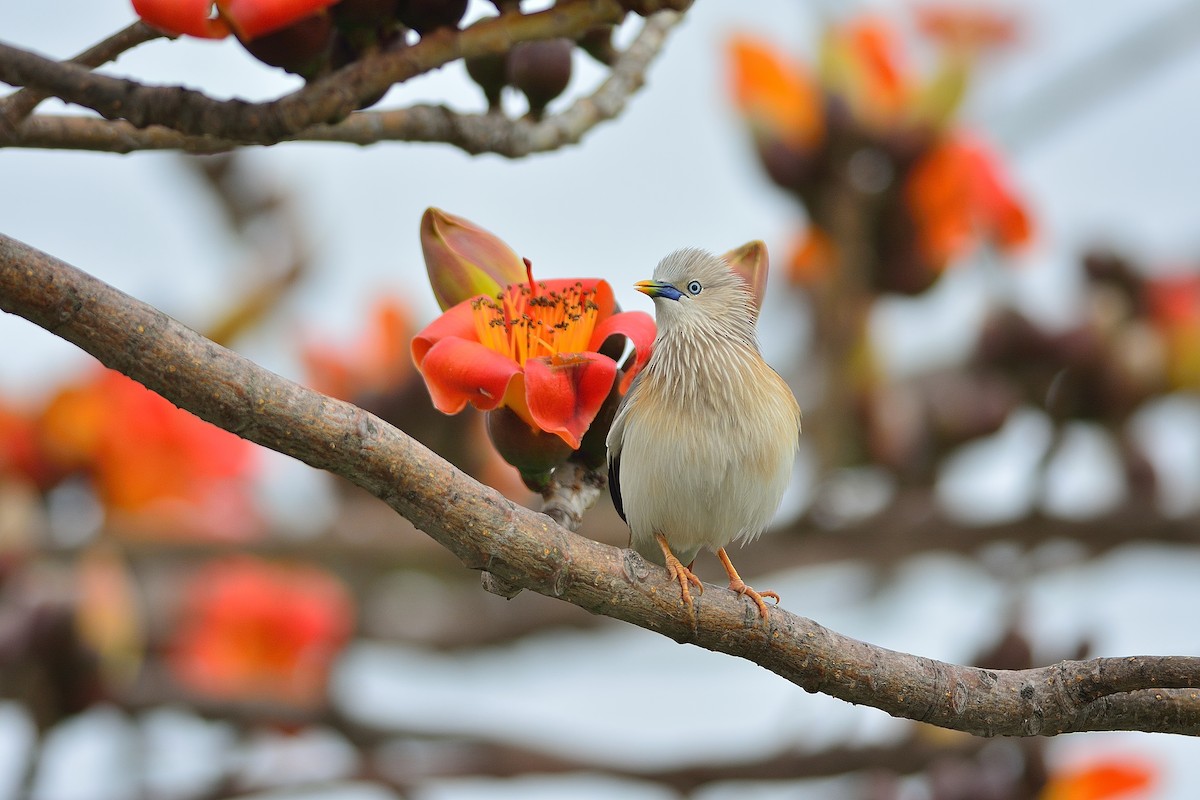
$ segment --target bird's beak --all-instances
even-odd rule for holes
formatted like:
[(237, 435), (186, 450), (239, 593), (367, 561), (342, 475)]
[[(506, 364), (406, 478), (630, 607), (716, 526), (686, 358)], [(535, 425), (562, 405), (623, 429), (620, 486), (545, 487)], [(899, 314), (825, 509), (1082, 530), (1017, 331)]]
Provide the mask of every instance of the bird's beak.
[(682, 297), (682, 293), (672, 285), (664, 282), (649, 280), (643, 280), (634, 284), (635, 288), (639, 291), (653, 298), (664, 297), (673, 300), (678, 300)]

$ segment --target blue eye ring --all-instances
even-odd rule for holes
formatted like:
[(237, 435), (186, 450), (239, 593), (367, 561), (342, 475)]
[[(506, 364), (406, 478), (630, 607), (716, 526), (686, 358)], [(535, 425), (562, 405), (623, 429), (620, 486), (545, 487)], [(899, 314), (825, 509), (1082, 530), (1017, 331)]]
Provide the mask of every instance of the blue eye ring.
[(696, 280), (691, 280), (687, 285), (687, 291), (692, 295), (697, 295), (702, 291), (702, 286), (700, 282)]

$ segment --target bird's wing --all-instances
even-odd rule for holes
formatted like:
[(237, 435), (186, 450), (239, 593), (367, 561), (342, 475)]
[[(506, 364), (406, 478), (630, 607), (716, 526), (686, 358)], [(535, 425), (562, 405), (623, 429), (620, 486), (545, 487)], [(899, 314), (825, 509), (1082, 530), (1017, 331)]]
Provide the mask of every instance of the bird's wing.
[(608, 453), (608, 486), (614, 506), (621, 518), (626, 521), (620, 489), (620, 462), (626, 417), (631, 403), (634, 399), (641, 378), (640, 374), (634, 381), (620, 405), (612, 423), (607, 439)]
[(615, 509), (623, 521), (627, 521), (624, 512), (620, 489), (619, 476), (620, 457), (619, 454), (614, 456), (610, 453), (608, 464), (608, 485), (610, 493)]

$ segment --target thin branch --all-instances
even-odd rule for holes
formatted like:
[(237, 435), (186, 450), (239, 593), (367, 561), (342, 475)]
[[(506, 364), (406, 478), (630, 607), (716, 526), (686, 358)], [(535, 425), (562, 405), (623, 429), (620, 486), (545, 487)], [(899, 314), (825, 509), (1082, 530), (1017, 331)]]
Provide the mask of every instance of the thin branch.
[(293, 136), (315, 124), (340, 122), (367, 99), (379, 95), (394, 85), (458, 59), (507, 53), (514, 43), (563, 37), (576, 40), (593, 27), (620, 23), (627, 12), (617, 0), (566, 0), (545, 11), (526, 15), (512, 12), (479, 21), (463, 31), (440, 30), (426, 35), (412, 47), (373, 53), (278, 100), (253, 104), (239, 99), (219, 100), (183, 87), (152, 87), (130, 80), (100, 75), (76, 65), (60, 63), (8, 45), (0, 44), (0, 81), (41, 90), (69, 102), (93, 109), (107, 119), (123, 119), (140, 128), (158, 124), (185, 134), (210, 136), (243, 144), (274, 144)]
[[(683, 19), (681, 14), (666, 10), (648, 18), (636, 38), (614, 64), (608, 78), (591, 95), (579, 99), (563, 111), (538, 121), (523, 119), (512, 120), (498, 114), (462, 114), (440, 105), (416, 105), (408, 108), (354, 113), (340, 123), (314, 125), (286, 139), (293, 141), (322, 141), (369, 145), (384, 141), (445, 142), (472, 154), (490, 152), (512, 158), (550, 151), (579, 142), (594, 126), (619, 116), (631, 96), (644, 86), (646, 71), (661, 49), (670, 31)], [(235, 140), (183, 134), (161, 126), (138, 128), (127, 122), (68, 115), (38, 115), (27, 120), (18, 130), (6, 131), (0, 127), (0, 146), (84, 150), (127, 153), (139, 150), (176, 149), (194, 153), (213, 153), (232, 149), (242, 144)]]
[(489, 571), (505, 581), (703, 648), (749, 659), (806, 689), (878, 708), (894, 715), (981, 735), (1045, 735), (1088, 730), (1136, 730), (1200, 734), (1200, 657), (1160, 656), (1067, 661), (1040, 669), (990, 670), (944, 663), (863, 643), (777, 608), (762, 622), (753, 606), (729, 590), (709, 585), (689, 612), (665, 572), (629, 550), (620, 550), (570, 533), (542, 515), (511, 503), (370, 413), (295, 384), (206, 339), (162, 313), (67, 264), (5, 236), (0, 236), (0, 309), (18, 314), (81, 348), (198, 416), (252, 441), (340, 475), (378, 497), (456, 555), (469, 568)]
[[(69, 63), (93, 69), (114, 60), (123, 53), (139, 45), (163, 36), (164, 34), (139, 21), (130, 25), (72, 58)], [(49, 95), (25, 87), (0, 100), (0, 133), (11, 136), (19, 124)]]

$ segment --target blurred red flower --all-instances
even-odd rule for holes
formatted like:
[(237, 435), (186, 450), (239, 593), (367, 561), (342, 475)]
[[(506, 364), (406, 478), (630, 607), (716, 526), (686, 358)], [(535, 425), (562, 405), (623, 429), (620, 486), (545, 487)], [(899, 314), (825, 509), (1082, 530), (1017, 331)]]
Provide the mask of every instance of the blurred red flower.
[(78, 383), (63, 389), (50, 401), (38, 420), (39, 444), (48, 462), (61, 474), (82, 473), (89, 477), (101, 502), (109, 512), (138, 528), (240, 539), (257, 532), (259, 523), (246, 483), (253, 461), (251, 444), (184, 411), (129, 378), (110, 370), (100, 370)]
[(147, 24), (173, 35), (183, 34), (204, 38), (223, 38), (233, 29), (243, 41), (247, 41), (284, 28), (332, 5), (339, 0), (214, 0), (170, 0), (132, 0), (134, 10)]
[(337, 347), (321, 342), (308, 342), (302, 349), (301, 358), (306, 368), (309, 384), (316, 390), (333, 397), (353, 402), (359, 397), (385, 394), (403, 386), (413, 374), (413, 366), (408, 353), (408, 346), (413, 327), (410, 314), (400, 299), (392, 296), (382, 296), (375, 301), (367, 315), (366, 327), (353, 343), (344, 347)]
[(906, 199), (918, 232), (918, 242), (930, 263), (940, 268), (981, 240), (993, 241), (1001, 250), (1010, 250), (1028, 243), (1033, 229), (1028, 214), (1009, 189), (998, 158), (982, 143), (961, 135), (941, 141), (925, 152), (912, 169), (905, 187)]
[(1180, 274), (1152, 279), (1146, 282), (1146, 295), (1149, 315), (1163, 337), (1166, 347), (1168, 382), (1175, 389), (1200, 389), (1200, 274)]
[(168, 663), (177, 680), (192, 690), (215, 698), (246, 701), (269, 701), (311, 707), (322, 703), (332, 663), (351, 635), (354, 625), (354, 602), (341, 582), (326, 572), (311, 566), (284, 566), (249, 557), (238, 557), (210, 563), (195, 574), (184, 591), (181, 622), (169, 652)]

